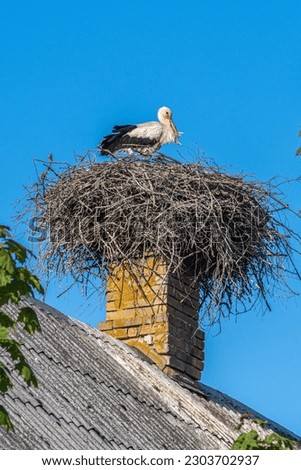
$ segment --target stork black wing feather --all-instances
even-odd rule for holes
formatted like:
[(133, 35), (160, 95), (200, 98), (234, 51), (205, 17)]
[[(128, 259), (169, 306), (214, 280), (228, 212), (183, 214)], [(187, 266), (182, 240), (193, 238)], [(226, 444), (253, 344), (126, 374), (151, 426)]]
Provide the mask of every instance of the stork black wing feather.
[(117, 125), (113, 127), (112, 134), (110, 134), (104, 137), (102, 141), (98, 144), (98, 148), (101, 150), (101, 154), (103, 155), (112, 154), (120, 149), (120, 145), (122, 137), (128, 132), (129, 132), (137, 127), (136, 125), (121, 125), (119, 126)]
[(137, 128), (137, 125), (116, 125), (115, 127), (114, 125), (112, 132), (115, 133), (119, 133), (123, 134), (131, 131)]
[(111, 134), (104, 137), (102, 141), (98, 146), (101, 151), (102, 155), (112, 154), (123, 149), (131, 148), (133, 150), (139, 150), (139, 146), (140, 147), (156, 145), (156, 139), (152, 139), (144, 137), (131, 136), (127, 134), (138, 127), (135, 125), (116, 125), (113, 129)]

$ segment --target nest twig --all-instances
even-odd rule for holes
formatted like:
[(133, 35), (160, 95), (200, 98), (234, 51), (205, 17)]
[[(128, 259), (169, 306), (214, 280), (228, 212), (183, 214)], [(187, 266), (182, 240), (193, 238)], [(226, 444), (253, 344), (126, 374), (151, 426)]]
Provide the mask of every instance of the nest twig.
[(30, 191), (30, 204), (40, 224), (47, 227), (49, 234), (42, 247), (42, 259), (47, 269), (53, 269), (59, 277), (70, 273), (75, 279), (88, 280), (94, 274), (105, 280), (109, 263), (135, 265), (149, 254), (164, 259), (170, 272), (189, 271), (195, 281), (199, 282), (202, 318), (212, 323), (240, 310), (247, 310), (261, 298), (268, 307), (268, 297), (272, 286), (280, 282), (286, 285), (287, 274), (299, 275), (292, 259), (292, 239), (300, 242), (299, 238), (282, 220), (281, 213), (289, 208), (278, 197), (275, 186), (246, 180), (242, 175), (230, 175), (217, 168), (200, 162), (182, 164), (161, 154), (150, 158), (136, 156), (106, 160), (99, 163), (85, 159), (72, 166), (66, 165), (59, 171), (55, 162), (49, 162), (44, 171)]

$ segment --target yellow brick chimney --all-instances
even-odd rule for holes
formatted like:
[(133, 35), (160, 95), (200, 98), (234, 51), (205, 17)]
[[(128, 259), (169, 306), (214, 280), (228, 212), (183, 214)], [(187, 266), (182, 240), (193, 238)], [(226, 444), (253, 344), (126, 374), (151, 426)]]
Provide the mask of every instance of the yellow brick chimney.
[(166, 373), (173, 376), (185, 376), (195, 380), (200, 379), (204, 358), (204, 333), (198, 329), (199, 295), (199, 288), (188, 275), (177, 275), (169, 273), (164, 261), (150, 256), (146, 260), (142, 268), (129, 269), (127, 265), (117, 266), (110, 265), (107, 283), (106, 321), (99, 323), (99, 329), (139, 350)]

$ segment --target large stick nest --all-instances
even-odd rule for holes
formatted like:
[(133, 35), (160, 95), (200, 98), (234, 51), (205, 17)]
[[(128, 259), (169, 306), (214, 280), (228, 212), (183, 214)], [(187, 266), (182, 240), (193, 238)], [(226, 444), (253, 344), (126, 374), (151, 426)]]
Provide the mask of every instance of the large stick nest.
[(170, 272), (188, 271), (194, 281), (199, 282), (202, 317), (211, 323), (226, 315), (249, 309), (260, 297), (268, 307), (267, 297), (272, 286), (279, 281), (285, 285), (288, 273), (298, 274), (291, 259), (291, 240), (297, 236), (281, 221), (280, 213), (287, 207), (278, 197), (273, 187), (246, 180), (242, 175), (234, 176), (202, 163), (179, 163), (161, 155), (161, 157), (143, 158), (137, 157), (114, 159), (98, 163), (84, 160), (72, 166), (66, 165), (58, 171), (55, 164), (50, 163), (31, 190), (31, 200), (40, 223), (47, 227), (49, 235), (42, 248), (42, 256), (47, 269), (55, 270), (56, 274), (62, 276), (70, 273), (76, 279), (88, 279), (95, 275), (105, 280), (109, 263), (126, 263), (128, 267), (139, 265), (142, 259), (151, 254), (165, 260)]

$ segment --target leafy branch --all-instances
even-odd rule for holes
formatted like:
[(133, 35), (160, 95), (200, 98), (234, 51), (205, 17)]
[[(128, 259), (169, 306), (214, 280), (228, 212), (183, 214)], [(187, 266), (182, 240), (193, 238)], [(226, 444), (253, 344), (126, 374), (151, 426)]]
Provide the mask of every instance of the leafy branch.
[[(38, 278), (25, 267), (26, 262), (31, 253), (22, 245), (12, 239), (8, 227), (0, 224), (0, 352), (2, 356), (5, 352), (9, 355), (13, 365), (12, 369), (8, 368), (4, 363), (0, 361), (0, 393), (5, 394), (13, 385), (11, 378), (13, 370), (17, 371), (21, 376), (27, 385), (37, 387), (38, 383), (36, 377), (21, 350), (21, 345), (15, 339), (11, 338), (11, 331), (15, 328), (17, 324), (22, 324), (24, 330), (30, 334), (40, 330), (40, 325), (35, 311), (30, 307), (22, 307), (19, 312), (17, 319), (13, 319), (1, 309), (5, 305), (11, 302), (15, 304), (19, 304), (22, 298), (34, 296), (35, 292), (44, 293), (43, 289)], [(0, 426), (4, 426), (8, 430), (12, 430), (13, 426), (8, 413), (4, 407), (0, 404)]]
[[(266, 438), (261, 438), (256, 430), (252, 430), (247, 433), (240, 434), (233, 444), (231, 449), (236, 450), (291, 450), (295, 449), (298, 444), (297, 442), (293, 440), (280, 435), (276, 433), (272, 433), (265, 437)], [(267, 421), (258, 419), (254, 419), (253, 422), (263, 427), (266, 425)], [(240, 428), (242, 424), (240, 424), (239, 427)]]

